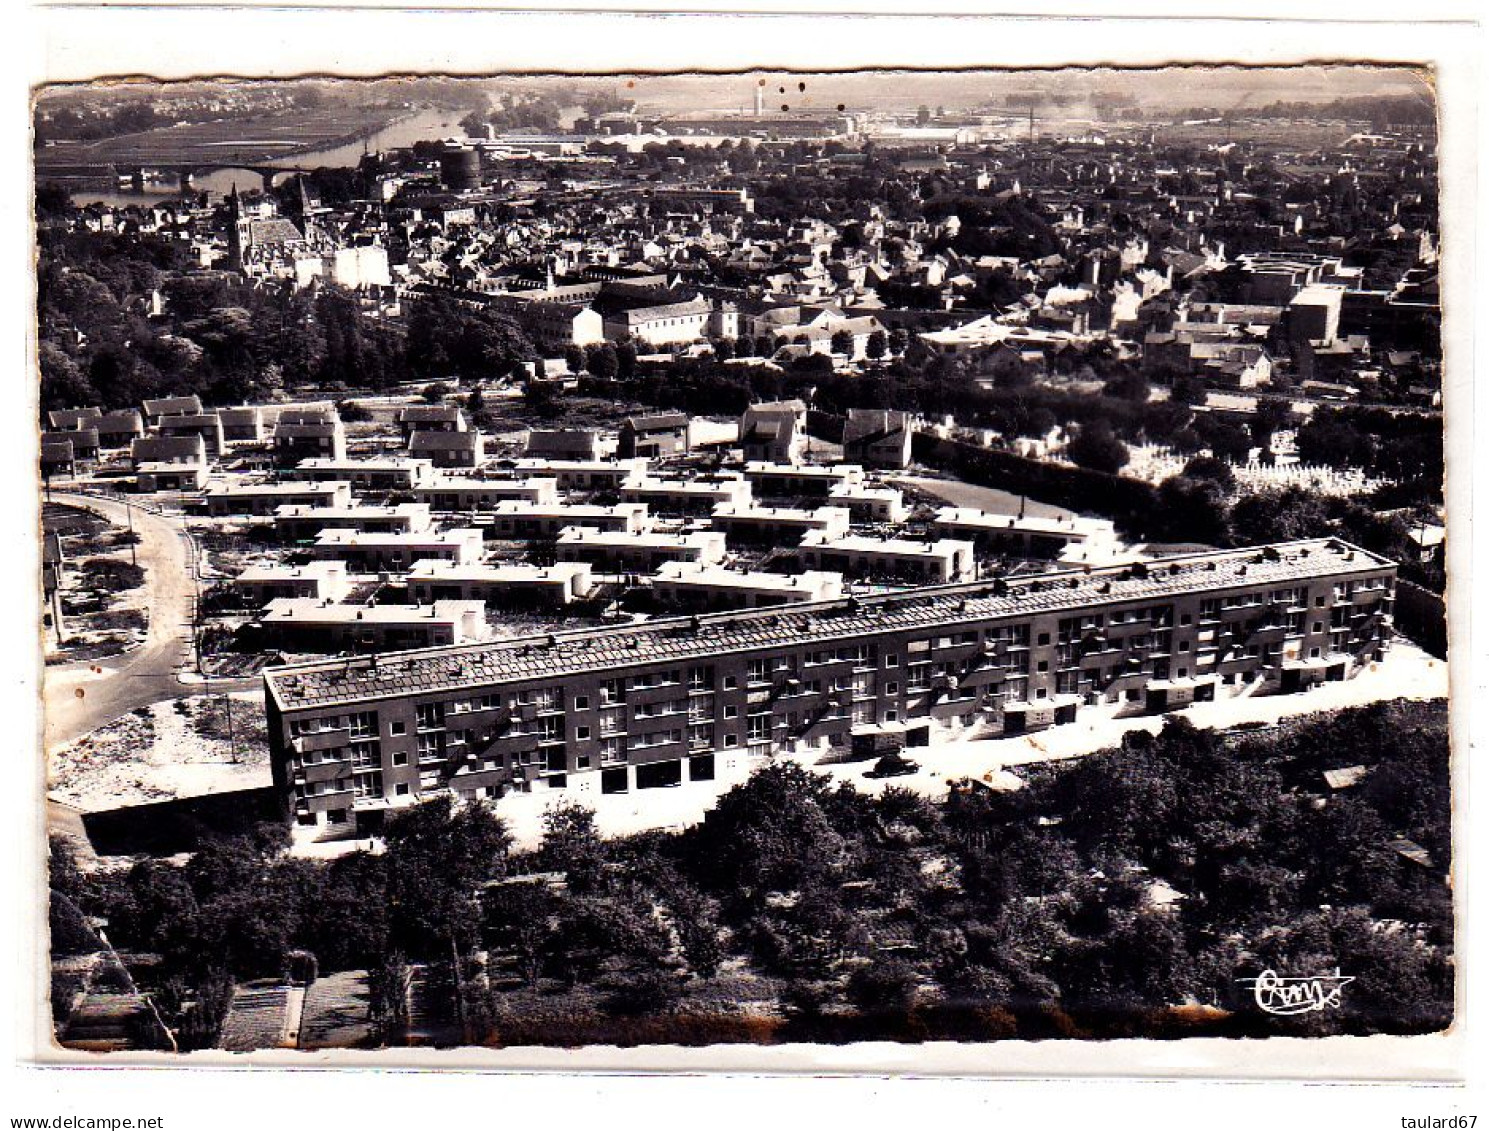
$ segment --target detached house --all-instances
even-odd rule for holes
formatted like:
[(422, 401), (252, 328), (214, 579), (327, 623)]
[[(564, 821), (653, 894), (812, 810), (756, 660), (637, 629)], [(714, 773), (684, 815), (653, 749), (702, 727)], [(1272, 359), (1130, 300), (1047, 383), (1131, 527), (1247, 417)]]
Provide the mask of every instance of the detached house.
[(647, 416), (627, 417), (620, 426), (617, 453), (621, 458), (656, 457), (686, 454), (691, 448), (691, 420), (684, 413), (666, 413)]
[(411, 435), (408, 446), (408, 453), (412, 458), (427, 459), (436, 468), (474, 469), (485, 462), (484, 438), (480, 432), (475, 430), (459, 431), (443, 431), (417, 430)]
[(900, 411), (860, 409), (848, 409), (843, 444), (845, 461), (869, 468), (901, 469), (909, 467), (913, 434), (909, 414)]

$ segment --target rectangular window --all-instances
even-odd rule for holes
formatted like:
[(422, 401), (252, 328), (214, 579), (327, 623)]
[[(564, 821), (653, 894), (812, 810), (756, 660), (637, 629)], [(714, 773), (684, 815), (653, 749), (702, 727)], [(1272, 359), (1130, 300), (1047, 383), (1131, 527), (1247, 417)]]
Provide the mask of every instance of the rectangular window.
[(357, 712), (349, 716), (349, 730), (352, 738), (371, 738), (377, 735), (377, 716), (375, 712)]
[(390, 736), (401, 736), (407, 734), (406, 723), (402, 721), (395, 721), (390, 723), (389, 732)]
[(749, 660), (747, 666), (747, 673), (748, 681), (752, 684), (770, 683), (772, 666), (770, 658), (755, 658)]
[(443, 759), (446, 751), (446, 736), (442, 733), (419, 734), (417, 741), (419, 762), (423, 762)]

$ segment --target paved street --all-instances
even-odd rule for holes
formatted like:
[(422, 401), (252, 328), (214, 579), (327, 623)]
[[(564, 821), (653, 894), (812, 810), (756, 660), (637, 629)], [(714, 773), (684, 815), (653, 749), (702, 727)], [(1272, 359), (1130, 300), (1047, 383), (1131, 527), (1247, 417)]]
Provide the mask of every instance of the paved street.
[[(148, 634), (143, 645), (128, 654), (95, 662), (50, 667), (45, 671), (43, 693), (46, 749), (52, 750), (137, 707), (184, 693), (176, 674), (189, 660), (194, 595), (190, 563), (191, 547), (179, 520), (162, 517), (134, 506), (133, 527), (142, 539), (137, 548), (138, 563), (144, 568), (150, 614)], [(124, 503), (98, 497), (52, 492), (53, 502), (90, 508), (122, 526), (128, 522)]]

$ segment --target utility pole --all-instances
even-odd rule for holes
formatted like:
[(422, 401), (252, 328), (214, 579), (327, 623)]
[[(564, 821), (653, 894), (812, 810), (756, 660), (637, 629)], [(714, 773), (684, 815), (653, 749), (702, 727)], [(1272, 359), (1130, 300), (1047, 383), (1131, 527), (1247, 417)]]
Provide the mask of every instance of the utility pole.
[(231, 699), (231, 689), (227, 688), (224, 692), (224, 702), (230, 750), (230, 760), (231, 764), (237, 765), (239, 761), (237, 756), (235, 734), (232, 712)]
[(121, 491), (121, 496), (126, 512), (128, 527), (131, 564), (137, 567), (136, 544), (132, 519), (132, 506), (127, 495)]

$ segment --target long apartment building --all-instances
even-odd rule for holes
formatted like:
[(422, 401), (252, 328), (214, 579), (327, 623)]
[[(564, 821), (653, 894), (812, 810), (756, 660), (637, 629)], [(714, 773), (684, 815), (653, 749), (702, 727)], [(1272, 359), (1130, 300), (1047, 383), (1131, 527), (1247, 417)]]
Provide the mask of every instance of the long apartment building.
[(929, 527), (936, 537), (972, 539), (981, 549), (1027, 557), (1104, 564), (1114, 560), (1120, 545), (1113, 524), (1108, 520), (1076, 515), (1059, 518), (991, 514), (974, 508), (948, 507), (938, 509)]
[(229, 484), (213, 488), (206, 493), (205, 500), (208, 513), (215, 517), (244, 515), (271, 516), (282, 506), (336, 510), (347, 510), (353, 505), (352, 484), (344, 481), (310, 482)]
[(274, 526), (280, 537), (288, 541), (312, 541), (324, 530), (343, 529), (372, 533), (417, 533), (431, 530), (432, 522), (429, 506), (419, 503), (402, 503), (390, 506), (357, 504), (345, 507), (328, 507), (287, 504), (274, 508)]
[(499, 480), (441, 477), (413, 489), (414, 498), (439, 511), (466, 511), (491, 508), (502, 501), (515, 500), (531, 504), (553, 505), (559, 502), (558, 480), (552, 477), (530, 477)]
[(356, 487), (371, 490), (404, 491), (417, 489), (420, 485), (432, 480), (435, 476), (432, 461), (400, 457), (356, 460), (325, 457), (310, 457), (300, 461), (298, 465), (283, 472), (283, 478), (302, 480), (340, 480), (352, 483)]
[(1286, 692), (1349, 676), (1382, 656), (1392, 633), (1395, 564), (1339, 540), (1321, 539), (863, 597), (852, 597), (775, 609), (689, 616), (486, 643), (286, 666), (264, 672), (274, 780), (295, 820), (329, 834), (373, 829), (386, 809), (448, 791), (466, 798), (497, 796), (505, 789), (564, 789), (598, 780), (603, 793), (712, 777), (714, 755), (766, 754), (848, 744), (854, 735), (904, 727), (909, 742), (927, 742), (935, 726), (1006, 734), (1069, 720), (1097, 702), (1138, 701), (1155, 710), (1261, 687)]
[(689, 480), (639, 476), (624, 483), (620, 489), (620, 497), (625, 501), (645, 504), (659, 515), (710, 516), (715, 506), (724, 503), (746, 507), (753, 501), (749, 483), (737, 475), (725, 474)]
[(856, 579), (900, 582), (918, 585), (955, 583), (975, 580), (978, 574), (973, 542), (951, 539), (921, 541), (848, 535), (834, 538), (825, 537), (817, 532), (807, 532), (797, 552), (797, 557), (807, 569), (835, 571)]
[(611, 505), (573, 504), (564, 502), (546, 503), (530, 503), (522, 500), (510, 499), (493, 504), (488, 529), (492, 537), (498, 539), (515, 539), (553, 537), (570, 528), (581, 528), (641, 535), (652, 528), (651, 516), (645, 504), (624, 502)]

